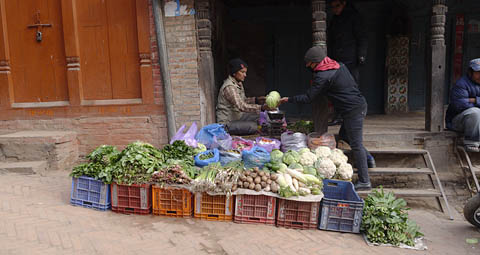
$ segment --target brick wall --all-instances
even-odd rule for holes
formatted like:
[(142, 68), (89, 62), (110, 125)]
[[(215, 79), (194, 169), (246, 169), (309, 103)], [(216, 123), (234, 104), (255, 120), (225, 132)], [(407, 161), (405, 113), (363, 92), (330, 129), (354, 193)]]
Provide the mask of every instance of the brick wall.
[[(167, 135), (167, 127), (164, 106), (163, 85), (161, 79), (156, 35), (152, 9), (152, 0), (150, 0), (150, 28), (152, 59), (154, 95), (155, 105), (145, 107), (140, 109), (127, 106), (107, 106), (94, 110), (93, 108), (89, 115), (71, 118), (58, 117), (48, 108), (31, 109), (32, 120), (4, 120), (0, 121), (0, 134), (10, 133), (22, 130), (52, 130), (73, 131), (77, 133), (79, 148), (79, 153), (82, 157), (87, 154), (96, 147), (103, 144), (108, 144), (118, 146), (120, 150), (129, 143), (134, 141), (139, 140), (151, 143), (156, 146), (160, 146), (168, 142)], [(186, 63), (189, 69), (193, 63)]]
[[(177, 129), (183, 124), (189, 124), (195, 121), (200, 124), (200, 99), (198, 77), (198, 56), (197, 45), (196, 24), (194, 15), (184, 15), (186, 16), (169, 17), (165, 17), (165, 29), (168, 53), (169, 61), (169, 68), (172, 87), (175, 116)], [(186, 4), (189, 8), (193, 6), (193, 0), (188, 1), (181, 1), (182, 6)]]

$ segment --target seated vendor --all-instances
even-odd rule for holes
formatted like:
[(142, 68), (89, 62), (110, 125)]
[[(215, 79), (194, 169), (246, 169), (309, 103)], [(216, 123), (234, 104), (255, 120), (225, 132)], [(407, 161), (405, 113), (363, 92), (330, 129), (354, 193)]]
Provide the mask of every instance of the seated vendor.
[(257, 133), (258, 126), (257, 122), (259, 118), (259, 112), (270, 109), (264, 104), (266, 97), (251, 97), (247, 98), (244, 90), (243, 83), (247, 75), (247, 64), (241, 59), (237, 58), (230, 61), (229, 64), (230, 74), (223, 84), (219, 91), (218, 100), (216, 111), (217, 122), (226, 125), (230, 134), (235, 135), (248, 135)]

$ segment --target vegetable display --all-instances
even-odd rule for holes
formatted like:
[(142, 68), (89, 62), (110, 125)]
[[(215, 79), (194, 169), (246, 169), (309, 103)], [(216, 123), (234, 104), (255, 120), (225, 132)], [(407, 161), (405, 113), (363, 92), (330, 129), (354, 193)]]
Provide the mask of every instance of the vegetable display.
[(314, 132), (314, 125), (312, 121), (307, 121), (301, 120), (287, 125), (287, 129), (294, 132), (298, 132), (302, 133), (307, 134)]
[(365, 232), (367, 238), (370, 242), (396, 245), (405, 244), (409, 246), (415, 246), (415, 239), (423, 235), (416, 223), (408, 219), (407, 209), (405, 200), (396, 198), (392, 192), (386, 193), (382, 189), (373, 191), (365, 200), (361, 229)]
[(255, 167), (250, 170), (244, 171), (240, 176), (240, 178), (237, 183), (237, 187), (240, 188), (249, 189), (257, 191), (265, 191), (274, 193), (278, 192), (278, 184), (276, 183), (276, 179), (275, 175), (271, 174), (270, 172), (261, 170)]
[(103, 145), (98, 147), (90, 153), (87, 157), (89, 160), (89, 162), (74, 167), (70, 175), (71, 176), (77, 178), (81, 176), (85, 176), (94, 178), (104, 182), (105, 183), (111, 183), (113, 178), (112, 173), (112, 165), (118, 160), (120, 153), (114, 146)]
[(280, 102), (281, 96), (277, 91), (271, 91), (266, 97), (266, 103), (269, 108), (273, 109), (277, 108)]
[(152, 181), (158, 183), (162, 185), (169, 184), (190, 184), (192, 180), (189, 176), (185, 173), (180, 165), (173, 165), (164, 168), (158, 171), (155, 171), (152, 175)]

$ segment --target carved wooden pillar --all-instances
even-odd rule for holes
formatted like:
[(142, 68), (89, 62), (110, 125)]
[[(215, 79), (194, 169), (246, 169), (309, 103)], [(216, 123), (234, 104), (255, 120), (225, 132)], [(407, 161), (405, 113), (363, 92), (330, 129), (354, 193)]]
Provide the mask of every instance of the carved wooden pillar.
[(6, 20), (5, 0), (0, 0), (0, 96), (0, 107), (10, 108), (14, 101), (13, 87), (13, 83), (11, 75), (10, 66), (10, 58), (9, 51), (8, 34)]
[(76, 4), (76, 0), (62, 0), (61, 4), (62, 8), (63, 27), (67, 69), (67, 77), (69, 97), (70, 105), (81, 105), (83, 98), (82, 75), (80, 61), (80, 54), (78, 34), (77, 17)]
[(136, 0), (137, 27), (138, 45), (139, 53), (140, 75), (141, 82), (142, 104), (154, 104), (153, 76), (151, 56), (150, 39), (150, 35), (149, 26), (150, 28), (149, 13), (148, 0)]
[[(312, 0), (312, 32), (313, 46), (319, 46), (324, 48), (326, 54), (327, 51), (326, 34), (326, 18), (327, 16), (325, 10), (326, 4), (326, 0)], [(328, 131), (328, 99), (324, 96), (320, 96), (312, 101), (312, 112), (315, 129), (314, 131), (322, 134)]]
[(210, 0), (195, 0), (196, 8), (196, 18), (198, 35), (199, 61), (198, 69), (200, 96), (200, 104), (201, 124), (204, 125), (215, 122), (215, 105), (214, 92), (215, 88), (214, 73), (214, 64), (211, 46), (212, 44), (211, 40), (212, 36), (212, 24), (210, 18)]
[(443, 131), (444, 125), (444, 98), (445, 76), (445, 71), (446, 51), (444, 34), (445, 34), (446, 13), (448, 9), (446, 5), (446, 0), (433, 0), (431, 23), (431, 33), (430, 46), (431, 50), (429, 58), (429, 73), (426, 94), (426, 104), (425, 127), (427, 131), (434, 132), (438, 132)]

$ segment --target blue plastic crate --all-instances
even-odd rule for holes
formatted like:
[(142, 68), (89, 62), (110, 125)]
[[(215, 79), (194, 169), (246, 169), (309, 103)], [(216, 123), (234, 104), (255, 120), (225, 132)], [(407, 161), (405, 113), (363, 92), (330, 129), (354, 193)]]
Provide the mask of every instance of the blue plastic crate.
[(359, 196), (356, 192), (352, 183), (351, 182), (335, 180), (325, 179), (323, 181), (324, 187), (323, 191), (324, 197), (321, 203), (320, 218), (320, 223), (318, 227), (321, 230), (328, 230), (342, 232), (359, 233), (363, 214), (364, 201)]
[(72, 178), (71, 199), (70, 201), (73, 206), (79, 206), (96, 209), (104, 211), (110, 209), (111, 207), (110, 185), (103, 183), (103, 182), (90, 177), (83, 176), (76, 178)]

